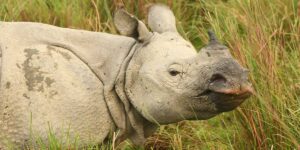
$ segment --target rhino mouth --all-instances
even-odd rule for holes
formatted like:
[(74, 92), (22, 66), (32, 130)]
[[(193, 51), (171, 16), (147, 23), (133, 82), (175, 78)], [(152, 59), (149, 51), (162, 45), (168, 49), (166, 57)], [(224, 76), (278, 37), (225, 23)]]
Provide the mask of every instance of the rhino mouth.
[(225, 112), (233, 110), (241, 104), (254, 93), (251, 87), (245, 90), (216, 90), (208, 89), (201, 93), (199, 96), (206, 96), (211, 102), (215, 104), (218, 111), (219, 112)]

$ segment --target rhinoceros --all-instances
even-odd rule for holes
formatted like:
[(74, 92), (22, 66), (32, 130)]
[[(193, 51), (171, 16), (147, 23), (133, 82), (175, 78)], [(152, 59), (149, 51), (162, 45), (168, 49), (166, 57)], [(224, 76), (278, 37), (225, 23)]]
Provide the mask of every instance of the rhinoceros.
[(0, 22), (1, 77), (0, 98), (0, 148), (5, 149), (12, 145), (19, 147), (23, 147), (31, 143), (33, 138), (37, 138), (41, 141), (47, 142), (50, 133), (65, 144), (75, 139), (81, 145), (86, 145), (92, 143), (101, 143), (112, 134), (117, 144), (129, 138), (134, 144), (141, 145), (147, 137), (154, 133), (159, 125), (173, 123), (185, 120), (199, 120), (208, 119), (224, 112), (232, 110), (238, 106), (251, 95), (252, 91), (251, 85), (248, 81), (248, 70), (242, 67), (232, 56), (228, 48), (220, 43), (213, 32), (209, 31), (210, 42), (197, 53), (192, 44), (181, 37), (176, 28), (174, 13), (166, 6), (159, 4), (150, 7), (148, 14), (148, 25), (152, 31), (148, 29), (144, 23), (123, 9), (116, 10), (114, 17), (114, 23), (121, 35), (118, 35), (57, 27), (40, 23), (18, 22)]

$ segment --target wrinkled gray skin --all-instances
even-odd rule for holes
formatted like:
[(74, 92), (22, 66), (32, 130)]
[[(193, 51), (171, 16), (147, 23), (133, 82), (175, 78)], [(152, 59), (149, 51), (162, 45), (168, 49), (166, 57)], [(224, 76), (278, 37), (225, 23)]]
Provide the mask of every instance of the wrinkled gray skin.
[(251, 95), (251, 87), (247, 80), (247, 71), (233, 59), (228, 49), (218, 42), (214, 34), (210, 32), (210, 43), (197, 54), (193, 46), (179, 35), (176, 29), (174, 16), (170, 9), (162, 5), (154, 5), (149, 9), (148, 22), (149, 26), (153, 32), (149, 31), (143, 23), (123, 10), (117, 10), (114, 20), (117, 28), (123, 36), (54, 27), (49, 25), (34, 23), (14, 23), (0, 22), (1, 77), (0, 98), (0, 148), (5, 149), (12, 145), (19, 147), (23, 147), (27, 145), (35, 145), (32, 139), (39, 139), (47, 143), (49, 131), (64, 143), (72, 142), (77, 138), (80, 145), (100, 143), (111, 134), (115, 136), (117, 143), (129, 138), (136, 144), (143, 144), (145, 138), (152, 134), (159, 124), (166, 124), (185, 120), (208, 119), (222, 112), (233, 110)]

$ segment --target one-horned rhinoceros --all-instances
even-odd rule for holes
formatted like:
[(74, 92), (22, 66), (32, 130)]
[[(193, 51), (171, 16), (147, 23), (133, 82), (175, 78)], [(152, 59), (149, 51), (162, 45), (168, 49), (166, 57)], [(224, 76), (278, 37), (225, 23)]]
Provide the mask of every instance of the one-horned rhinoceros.
[(33, 142), (32, 138), (36, 138), (47, 143), (50, 134), (65, 143), (76, 139), (81, 146), (91, 143), (102, 143), (112, 132), (118, 143), (128, 138), (136, 144), (142, 144), (147, 136), (151, 135), (159, 124), (167, 124), (185, 120), (198, 120), (210, 118), (220, 113), (233, 110), (251, 95), (251, 86), (248, 82), (248, 71), (241, 66), (231, 55), (227, 47), (219, 43), (213, 32), (209, 32), (210, 42), (198, 54), (192, 45), (181, 37), (176, 29), (174, 16), (170, 9), (163, 5), (153, 5), (148, 11), (148, 24), (153, 32), (150, 32), (142, 22), (122, 9), (116, 11), (114, 18), (115, 26), (123, 36), (109, 34), (62, 28), (36, 23), (16, 23), (0, 22), (1, 77), (0, 102), (0, 147), (5, 149), (10, 145), (23, 147)]

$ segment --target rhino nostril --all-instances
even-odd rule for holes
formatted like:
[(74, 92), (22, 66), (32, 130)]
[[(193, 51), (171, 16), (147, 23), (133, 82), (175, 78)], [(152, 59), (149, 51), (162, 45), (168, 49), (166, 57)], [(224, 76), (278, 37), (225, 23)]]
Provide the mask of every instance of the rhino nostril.
[(226, 82), (227, 81), (225, 77), (223, 75), (219, 74), (216, 74), (212, 75), (212, 76), (210, 80), (211, 83), (216, 82)]

